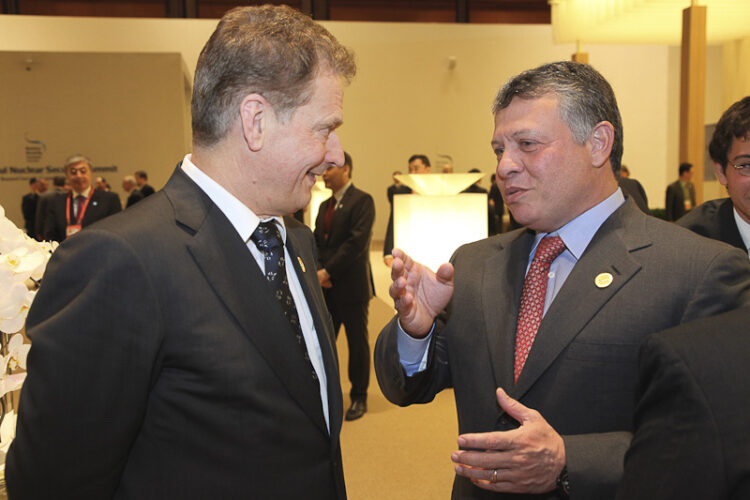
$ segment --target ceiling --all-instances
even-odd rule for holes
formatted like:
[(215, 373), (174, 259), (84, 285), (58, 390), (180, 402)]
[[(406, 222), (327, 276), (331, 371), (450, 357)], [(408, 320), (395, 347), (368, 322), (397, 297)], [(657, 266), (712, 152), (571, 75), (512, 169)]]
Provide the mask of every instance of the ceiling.
[(393, 0), (296, 0), (284, 1), (272, 0), (250, 1), (226, 0), (0, 0), (1, 14), (74, 16), (176, 18), (219, 18), (228, 10), (239, 5), (255, 5), (267, 3), (286, 4), (305, 12), (317, 20), (403, 22), (488, 23), (535, 24), (550, 24), (550, 7), (547, 0), (413, 0), (409, 1)]

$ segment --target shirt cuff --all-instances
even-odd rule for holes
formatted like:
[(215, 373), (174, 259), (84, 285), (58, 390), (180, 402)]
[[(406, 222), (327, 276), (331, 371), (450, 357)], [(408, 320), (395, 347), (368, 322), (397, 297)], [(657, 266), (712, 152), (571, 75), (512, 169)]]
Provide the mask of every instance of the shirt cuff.
[(397, 340), (397, 346), (401, 363), (407, 375), (411, 376), (426, 369), (429, 345), (435, 326), (434, 322), (430, 331), (426, 337), (419, 339), (413, 337), (404, 331), (399, 321), (397, 321), (397, 327), (398, 331)]

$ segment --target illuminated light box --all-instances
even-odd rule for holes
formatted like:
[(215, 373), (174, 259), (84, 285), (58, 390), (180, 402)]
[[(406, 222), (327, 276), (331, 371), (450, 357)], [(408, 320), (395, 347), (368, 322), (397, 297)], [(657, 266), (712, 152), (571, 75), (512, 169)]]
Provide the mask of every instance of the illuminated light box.
[(481, 173), (453, 173), (449, 174), (399, 174), (394, 177), (412, 189), (415, 193), (423, 195), (456, 195), (485, 176)]
[[(482, 239), (487, 237), (488, 213), (488, 204), (487, 195), (482, 193), (459, 193), (484, 176), (480, 174), (417, 174), (397, 176), (405, 178), (401, 181), (417, 192), (416, 186), (427, 191), (422, 194), (403, 194), (394, 196), (394, 246), (403, 250), (414, 259), (435, 271), (441, 264), (448, 261), (453, 253), (460, 245)], [(430, 194), (429, 189), (434, 189), (438, 194)], [(446, 191), (458, 194), (445, 194)]]

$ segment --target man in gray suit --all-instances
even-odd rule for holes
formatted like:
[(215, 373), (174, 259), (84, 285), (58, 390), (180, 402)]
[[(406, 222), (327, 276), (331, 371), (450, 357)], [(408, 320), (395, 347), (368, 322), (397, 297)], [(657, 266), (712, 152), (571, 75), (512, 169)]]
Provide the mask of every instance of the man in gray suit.
[(287, 6), (233, 8), (222, 19), (198, 58), (192, 103), (193, 147), (163, 189), (120, 214), (95, 224), (63, 243), (55, 252), (28, 318), (28, 334), (32, 341), (27, 378), (21, 397), (17, 434), (6, 461), (8, 492), (15, 499), (57, 498), (182, 499), (300, 498), (325, 500), (346, 498), (339, 442), (343, 408), (333, 332), (318, 280), (311, 231), (281, 217), (307, 205), (316, 174), (343, 163), (343, 152), (336, 131), (343, 119), (343, 88), (356, 71), (352, 54), (321, 26)]
[(495, 126), (492, 143), (498, 162), (496, 173), (500, 190), (513, 215), (525, 228), (463, 246), (434, 273), (395, 248), (390, 292), (399, 315), (381, 331), (375, 350), (376, 373), (384, 394), (397, 405), (429, 402), (443, 388), (454, 387), (459, 427), (458, 450), (451, 455), (456, 467), (453, 498), (516, 498), (516, 494), (537, 494), (536, 498), (565, 498), (571, 490), (575, 499), (612, 499), (622, 472), (623, 457), (631, 438), (638, 347), (650, 333), (688, 320), (750, 303), (750, 263), (742, 252), (645, 215), (619, 190), (616, 179), (623, 150), (622, 124), (613, 91), (607, 81), (589, 65), (561, 61), (530, 70), (512, 78), (499, 92), (494, 104)]

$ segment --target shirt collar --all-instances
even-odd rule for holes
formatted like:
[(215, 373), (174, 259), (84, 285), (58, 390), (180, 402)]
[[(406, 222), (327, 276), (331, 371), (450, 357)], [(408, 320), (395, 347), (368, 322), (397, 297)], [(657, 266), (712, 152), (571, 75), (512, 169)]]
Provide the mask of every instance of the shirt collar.
[(744, 244), (750, 256), (750, 224), (742, 218), (738, 212), (736, 207), (733, 207), (734, 216), (737, 227)]
[(84, 198), (88, 198), (88, 197), (91, 192), (93, 188), (93, 186), (89, 185), (89, 187), (85, 190), (83, 192), (79, 193), (73, 190), (71, 191), (73, 200), (79, 196), (83, 196)]
[(598, 204), (578, 216), (556, 231), (549, 233), (537, 233), (531, 253), (533, 254), (538, 244), (542, 238), (548, 235), (557, 235), (561, 237), (567, 249), (573, 256), (578, 261), (600, 227), (625, 201), (622, 191), (619, 187), (614, 193)]
[(341, 201), (346, 192), (352, 184), (352, 180), (350, 179), (345, 185), (333, 194), (333, 195), (338, 205)]
[[(226, 216), (244, 242), (249, 241), (250, 237), (262, 220), (250, 209), (204, 172), (191, 161), (191, 154), (186, 154), (181, 166), (183, 172), (195, 182), (199, 187)], [(282, 217), (277, 216), (267, 220), (273, 219), (277, 224), (281, 235), (282, 241), (286, 242), (286, 232)]]

